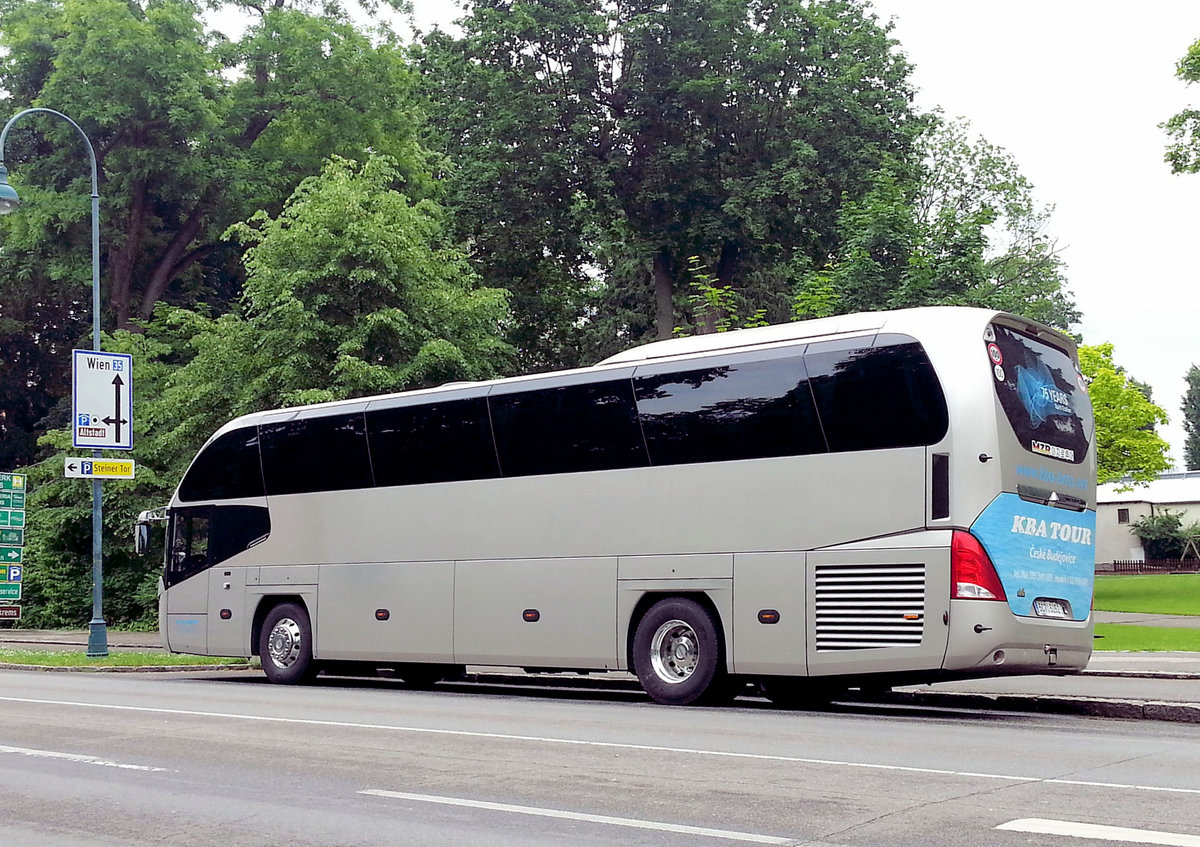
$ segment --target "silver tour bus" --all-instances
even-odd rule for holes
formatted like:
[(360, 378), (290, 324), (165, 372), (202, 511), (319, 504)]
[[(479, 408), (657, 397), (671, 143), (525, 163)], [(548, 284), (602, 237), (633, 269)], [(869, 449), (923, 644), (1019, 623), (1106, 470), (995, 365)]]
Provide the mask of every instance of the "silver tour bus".
[(1095, 508), (1095, 444), (1092, 411), (1070, 337), (1014, 315), (979, 309), (939, 307), (851, 315), (652, 343), (611, 357), (594, 367), (257, 413), (230, 421), (212, 436), (190, 465), (169, 505), (159, 624), (170, 652), (259, 657), (269, 680), (295, 684), (326, 670), (389, 669), (412, 685), (427, 685), (475, 665), (570, 671), (632, 671), (652, 698), (667, 705), (714, 701), (753, 683), (776, 701), (828, 695), (850, 686), (1083, 669), (1091, 654)]

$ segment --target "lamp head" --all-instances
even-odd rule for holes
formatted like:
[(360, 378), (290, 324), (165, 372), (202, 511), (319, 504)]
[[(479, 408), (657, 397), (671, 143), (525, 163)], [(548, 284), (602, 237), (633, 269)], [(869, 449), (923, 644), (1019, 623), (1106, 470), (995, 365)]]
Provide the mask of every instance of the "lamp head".
[(6, 214), (16, 209), (20, 203), (20, 199), (16, 191), (8, 182), (8, 171), (0, 161), (0, 214)]

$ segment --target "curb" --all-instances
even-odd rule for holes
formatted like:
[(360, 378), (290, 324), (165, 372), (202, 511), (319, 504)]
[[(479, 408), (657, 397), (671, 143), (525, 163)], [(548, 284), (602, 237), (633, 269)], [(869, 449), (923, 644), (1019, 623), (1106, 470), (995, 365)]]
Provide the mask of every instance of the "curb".
[(257, 669), (248, 663), (227, 664), (197, 665), (131, 666), (83, 666), (67, 667), (0, 662), (0, 670), (19, 670), (58, 673), (153, 673), (244, 670)]
[(1184, 723), (1200, 723), (1200, 704), (1159, 701), (1143, 701), (1139, 700), (1011, 694), (996, 695), (944, 692), (892, 692), (878, 702), (961, 709), (966, 708), (982, 710), (1026, 712), (1036, 713)]
[[(1022, 694), (1006, 694), (996, 695), (969, 693), (901, 691), (887, 693), (882, 696), (837, 698), (834, 703), (898, 705), (989, 711), (1022, 712), (1200, 724), (1200, 704), (1157, 701)], [(602, 689), (640, 693), (642, 689), (635, 680), (604, 679), (599, 675), (593, 677), (552, 676), (470, 673), (463, 679), (473, 683), (522, 687), (540, 687)], [(1182, 678), (1193, 678), (1197, 675), (1182, 675)]]
[(1132, 678), (1180, 680), (1191, 680), (1200, 679), (1200, 673), (1163, 671), (1098, 671), (1084, 670), (1078, 675), (1083, 677)]

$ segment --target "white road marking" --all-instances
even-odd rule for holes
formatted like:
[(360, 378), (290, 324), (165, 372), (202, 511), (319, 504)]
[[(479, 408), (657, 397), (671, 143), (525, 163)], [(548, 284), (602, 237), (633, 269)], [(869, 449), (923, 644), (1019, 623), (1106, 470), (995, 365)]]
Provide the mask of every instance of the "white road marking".
[(365, 795), (494, 811), (658, 831), (762, 844), (796, 844), (796, 839), (659, 822), (498, 803), (432, 795), (415, 794), (374, 789), (357, 792)]
[(853, 761), (625, 743), (420, 727), (294, 718), (275, 716), (231, 713), (0, 696), (0, 702), (21, 703), (192, 717), (198, 717), (346, 729), (355, 729), (548, 744), (700, 756), (705, 757), (840, 767), (858, 769), (985, 779), (1020, 783), (1064, 785), (1134, 791), (1171, 793), (1200, 796), (1200, 788), (1186, 788), (1089, 781), (1021, 775), (965, 771)]
[(1129, 828), (1034, 818), (1015, 820), (996, 827), (997, 830), (1001, 830), (1043, 835), (1052, 835), (1140, 844), (1167, 845), (1167, 847), (1200, 847), (1200, 836)]
[(86, 764), (147, 772), (166, 772), (165, 768), (161, 768), (116, 762), (88, 755), (6, 746), (0, 745), (0, 754), (15, 754), (40, 758), (48, 758)]

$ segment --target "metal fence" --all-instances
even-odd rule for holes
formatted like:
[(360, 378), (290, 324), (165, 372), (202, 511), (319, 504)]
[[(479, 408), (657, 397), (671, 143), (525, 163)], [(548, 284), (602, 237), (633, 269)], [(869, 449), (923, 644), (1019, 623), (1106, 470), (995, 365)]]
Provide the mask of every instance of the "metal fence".
[(1131, 560), (1121, 561), (1115, 561), (1111, 563), (1111, 573), (1200, 573), (1200, 559), (1187, 559), (1183, 560), (1167, 559), (1136, 561)]

